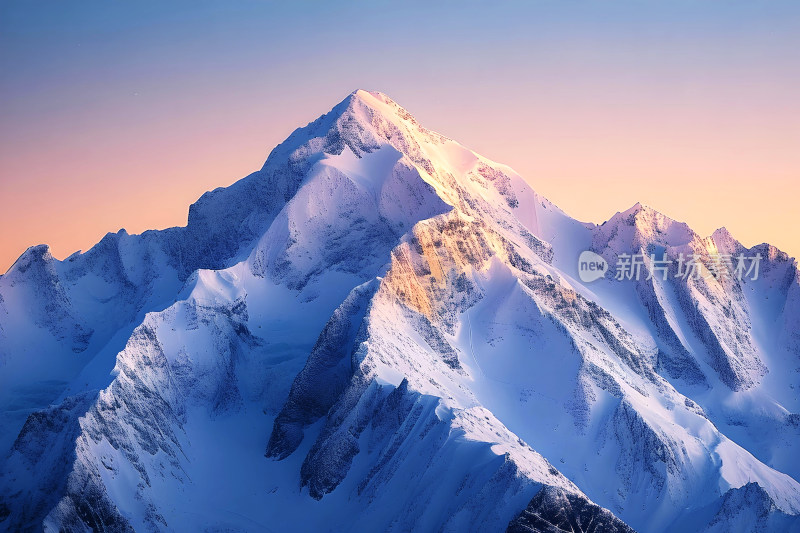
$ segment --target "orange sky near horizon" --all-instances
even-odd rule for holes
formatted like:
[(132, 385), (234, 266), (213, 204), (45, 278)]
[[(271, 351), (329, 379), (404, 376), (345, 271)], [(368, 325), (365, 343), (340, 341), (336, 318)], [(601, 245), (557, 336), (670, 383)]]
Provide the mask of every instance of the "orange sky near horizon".
[[(383, 91), (409, 110), (421, 123), (494, 160), (512, 166), (537, 190), (577, 219), (599, 223), (639, 201), (707, 235), (723, 225), (747, 247), (767, 241), (795, 257), (800, 256), (800, 235), (796, 224), (800, 182), (800, 46), (798, 9), (736, 7), (725, 17), (681, 2), (678, 8), (650, 8), (656, 12), (598, 19), (596, 4), (584, 18), (548, 5), (539, 34), (513, 33), (514, 18), (466, 9), (442, 27), (431, 21), (416, 22), (413, 36), (386, 34), (385, 11), (353, 10), (323, 12), (318, 20), (283, 6), (267, 30), (258, 23), (259, 2), (237, 11), (207, 6), (187, 19), (184, 11), (155, 15), (92, 11), (63, 29), (57, 9), (50, 20), (41, 20), (21, 9), (0, 8), (0, 92), (0, 272), (4, 272), (28, 246), (47, 242), (58, 259), (91, 247), (106, 233), (123, 227), (131, 233), (185, 224), (189, 205), (206, 190), (230, 184), (262, 166), (270, 150), (296, 129), (326, 112), (355, 88)], [(371, 44), (357, 61), (343, 61), (345, 49), (366, 40)], [(363, 25), (344, 36), (335, 31), (354, 16), (363, 17)], [(412, 24), (416, 12), (396, 10), (392, 25)], [(305, 23), (303, 36), (290, 33)], [(479, 29), (488, 35), (478, 39), (471, 35)]]

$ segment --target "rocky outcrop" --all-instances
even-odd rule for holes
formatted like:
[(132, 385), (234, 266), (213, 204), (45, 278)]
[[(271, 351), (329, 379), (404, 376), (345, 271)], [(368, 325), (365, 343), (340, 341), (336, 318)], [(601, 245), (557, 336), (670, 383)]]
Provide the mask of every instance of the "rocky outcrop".
[(508, 525), (507, 533), (635, 533), (633, 530), (607, 510), (600, 507), (583, 497), (578, 496), (553, 487), (544, 487), (536, 495), (522, 512)]

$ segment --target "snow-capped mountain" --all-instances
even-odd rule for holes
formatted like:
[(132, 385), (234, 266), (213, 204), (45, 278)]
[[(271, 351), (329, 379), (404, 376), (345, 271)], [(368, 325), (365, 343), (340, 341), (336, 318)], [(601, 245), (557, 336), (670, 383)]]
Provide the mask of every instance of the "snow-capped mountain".
[[(357, 90), (320, 119), (296, 131), (272, 152), (263, 168), (233, 185), (206, 193), (190, 208), (188, 226), (136, 235), (110, 234), (91, 250), (57, 262), (45, 245), (28, 249), (0, 280), (0, 528), (11, 530), (199, 531), (800, 531), (800, 274), (795, 260), (766, 244), (748, 250), (723, 229), (704, 239), (685, 226), (639, 204), (599, 226), (578, 222), (532, 190), (517, 173), (421, 126), (408, 112), (383, 94)], [(709, 269), (714, 254), (762, 256), (759, 277), (682, 277), (675, 261), (660, 275), (581, 282), (577, 257), (589, 249), (613, 266), (632, 254), (655, 258), (695, 255)]]

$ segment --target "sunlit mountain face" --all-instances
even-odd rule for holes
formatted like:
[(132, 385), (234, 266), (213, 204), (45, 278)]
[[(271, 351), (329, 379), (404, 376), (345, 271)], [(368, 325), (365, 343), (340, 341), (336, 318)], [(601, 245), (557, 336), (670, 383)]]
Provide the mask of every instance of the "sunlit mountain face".
[(578, 222), (535, 191), (516, 172), (426, 128), (387, 95), (359, 90), (275, 147), (262, 168), (232, 185), (205, 193), (189, 210), (188, 226), (139, 234), (110, 233), (87, 252), (56, 261), (46, 245), (29, 248), (0, 279), (0, 528), (11, 531), (642, 531), (800, 531), (800, 275), (796, 261), (770, 244), (747, 248), (725, 229), (706, 237), (640, 203), (599, 225)]

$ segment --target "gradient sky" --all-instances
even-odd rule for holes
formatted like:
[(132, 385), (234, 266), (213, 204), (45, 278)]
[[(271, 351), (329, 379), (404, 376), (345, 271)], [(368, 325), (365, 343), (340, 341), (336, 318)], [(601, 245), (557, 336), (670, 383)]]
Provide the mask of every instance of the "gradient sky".
[(4, 0), (0, 5), (0, 273), (30, 244), (49, 243), (58, 259), (91, 246), (107, 232), (125, 227), (130, 233), (185, 224), (189, 205), (208, 189), (230, 184), (261, 166), (270, 150), (294, 129), (318, 117), (356, 88), (384, 91), (428, 126), (495, 160), (511, 165), (538, 190), (577, 219), (600, 222), (640, 201), (706, 235), (723, 225), (747, 246), (767, 241), (800, 257), (800, 233), (797, 229), (800, 169), (800, 1), (613, 1), (494, 2), (491, 7), (471, 2), (275, 2), (259, 1), (81, 2)]

